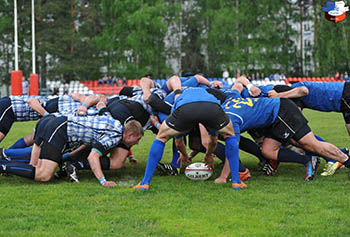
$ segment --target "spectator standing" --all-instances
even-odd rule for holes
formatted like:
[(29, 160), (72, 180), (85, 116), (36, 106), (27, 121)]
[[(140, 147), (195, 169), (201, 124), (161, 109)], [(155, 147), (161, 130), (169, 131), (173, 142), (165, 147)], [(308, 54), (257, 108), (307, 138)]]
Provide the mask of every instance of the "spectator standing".
[(227, 79), (229, 76), (229, 71), (228, 73), (227, 69), (225, 69), (222, 76), (224, 78), (222, 79)]
[(28, 95), (28, 93), (29, 83), (25, 77), (23, 77), (22, 84), (22, 89), (23, 95)]
[(339, 80), (340, 79), (340, 75), (339, 72), (336, 72), (334, 78), (336, 79), (334, 80)]

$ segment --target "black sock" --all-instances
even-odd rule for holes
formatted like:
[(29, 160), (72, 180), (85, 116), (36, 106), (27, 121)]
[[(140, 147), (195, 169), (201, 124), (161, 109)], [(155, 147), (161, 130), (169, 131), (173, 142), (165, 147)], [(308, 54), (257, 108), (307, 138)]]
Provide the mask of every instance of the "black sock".
[(239, 161), (239, 172), (244, 172), (246, 169), (247, 168), (243, 166), (240, 160)]
[(265, 162), (266, 160), (263, 156), (260, 148), (256, 143), (249, 139), (242, 136), (241, 135), (239, 145), (239, 149), (243, 150), (244, 151), (257, 157), (261, 162)]
[(217, 145), (217, 146), (213, 153), (223, 162), (225, 162), (226, 155), (225, 154), (225, 145), (221, 144), (223, 143), (218, 142)]
[(278, 157), (277, 161), (282, 162), (288, 162), (299, 163), (305, 165), (311, 160), (311, 158), (310, 156), (300, 155), (300, 154), (290, 150), (289, 149), (281, 148), (278, 153)]
[(87, 159), (83, 159), (85, 160), (76, 161), (71, 163), (71, 165), (72, 165), (78, 169), (79, 170), (90, 169), (90, 167), (89, 163)]
[(25, 163), (19, 162), (15, 162), (12, 161), (8, 162), (1, 162), (0, 165), (0, 173), (6, 173), (15, 175), (31, 179), (34, 179), (35, 175), (35, 167), (31, 165)]
[(350, 158), (348, 158), (343, 164), (345, 167), (350, 168)]

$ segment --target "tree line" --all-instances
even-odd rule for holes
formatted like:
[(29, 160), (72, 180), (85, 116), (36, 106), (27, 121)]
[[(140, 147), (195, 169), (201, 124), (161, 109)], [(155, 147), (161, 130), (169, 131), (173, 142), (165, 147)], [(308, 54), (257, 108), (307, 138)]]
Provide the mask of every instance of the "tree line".
[[(199, 72), (209, 77), (220, 77), (224, 68), (233, 73), (250, 73), (261, 72), (267, 74), (279, 72), (289, 76), (327, 76), (338, 71), (344, 73), (350, 70), (350, 19), (335, 24), (326, 20), (320, 8), (325, 5), (326, 0), (288, 0), (282, 1), (260, 0), (80, 0), (35, 0), (36, 51), (37, 71), (41, 78), (42, 87), (47, 80), (96, 80), (106, 74), (119, 77), (138, 78), (148, 73), (152, 73), (154, 78), (166, 78), (174, 73), (179, 74), (183, 72)], [(14, 69), (13, 0), (2, 0), (0, 4), (0, 73), (2, 83), (9, 84), (10, 72)], [(31, 0), (17, 0), (18, 12), (19, 56), (19, 68), (28, 76), (31, 71)]]

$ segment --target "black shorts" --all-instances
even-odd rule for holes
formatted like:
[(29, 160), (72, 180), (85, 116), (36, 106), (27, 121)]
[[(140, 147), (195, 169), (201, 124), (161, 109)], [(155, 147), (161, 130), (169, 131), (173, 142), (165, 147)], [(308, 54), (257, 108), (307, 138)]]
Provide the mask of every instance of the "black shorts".
[(350, 83), (348, 82), (347, 81), (344, 85), (344, 87), (341, 101), (340, 110), (342, 113), (346, 124), (350, 124)]
[(35, 128), (34, 141), (36, 145), (40, 146), (45, 142), (49, 143), (51, 145), (56, 148), (56, 149), (62, 153), (64, 151), (66, 144), (68, 140), (67, 131), (67, 118), (66, 116), (56, 117), (52, 116), (48, 116), (41, 119), (40, 119)]
[(49, 113), (53, 113), (58, 112), (58, 102), (59, 98), (55, 98), (53, 99), (52, 99), (46, 102), (45, 107), (44, 105), (45, 110)]
[(0, 98), (0, 132), (6, 135), (9, 131), (12, 126), (12, 125), (16, 120), (12, 107), (11, 99), (8, 97), (2, 97), (4, 98)]
[(45, 159), (53, 161), (59, 164), (61, 164), (63, 160), (62, 158), (62, 154), (56, 147), (49, 143), (45, 141), (41, 144), (41, 149), (39, 159)]
[(209, 132), (215, 132), (225, 127), (230, 121), (229, 117), (226, 114), (222, 109), (220, 105), (215, 103), (209, 102), (195, 102), (193, 103), (185, 104), (176, 109), (166, 120), (166, 124), (171, 128), (181, 132), (188, 132), (199, 123), (203, 124)]
[(272, 125), (267, 128), (266, 132), (266, 136), (277, 140), (283, 143), (285, 143), (292, 138), (297, 141), (299, 140), (311, 131), (311, 130), (307, 124), (308, 122), (296, 105), (290, 99), (281, 98), (280, 103), (280, 107), (277, 118)]
[(132, 117), (132, 114), (128, 107), (120, 102), (121, 101), (113, 101), (113, 102), (107, 105), (107, 107), (109, 110), (113, 118), (121, 122), (121, 124), (125, 124), (124, 123), (128, 118)]

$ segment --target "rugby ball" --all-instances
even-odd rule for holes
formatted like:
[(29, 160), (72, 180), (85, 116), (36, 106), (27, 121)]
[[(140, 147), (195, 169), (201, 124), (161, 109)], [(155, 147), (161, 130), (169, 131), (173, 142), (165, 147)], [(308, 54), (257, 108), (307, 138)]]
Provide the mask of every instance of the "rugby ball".
[(192, 180), (204, 180), (208, 179), (212, 176), (213, 172), (212, 168), (210, 168), (204, 163), (199, 162), (191, 164), (190, 165), (186, 167), (184, 172), (186, 177)]

